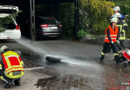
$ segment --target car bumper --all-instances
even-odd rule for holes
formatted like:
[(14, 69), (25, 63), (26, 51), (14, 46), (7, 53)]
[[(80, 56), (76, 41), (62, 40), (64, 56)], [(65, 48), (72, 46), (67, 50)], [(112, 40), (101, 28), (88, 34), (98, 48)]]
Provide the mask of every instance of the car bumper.
[(5, 39), (20, 39), (21, 37), (21, 35), (8, 35), (0, 34), (0, 40)]
[(43, 36), (56, 37), (57, 37), (61, 34), (59, 33), (51, 33), (43, 32), (42, 35)]

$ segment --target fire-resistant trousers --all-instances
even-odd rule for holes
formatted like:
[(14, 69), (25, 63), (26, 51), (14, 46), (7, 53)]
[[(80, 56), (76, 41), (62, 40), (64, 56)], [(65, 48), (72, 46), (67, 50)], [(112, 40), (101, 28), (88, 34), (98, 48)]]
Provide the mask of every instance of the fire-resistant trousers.
[[(102, 52), (105, 53), (109, 52), (110, 49), (111, 51), (111, 48), (114, 54), (118, 52), (116, 47), (116, 43), (113, 44), (109, 43), (104, 43), (103, 49)], [(115, 45), (114, 46), (114, 44), (115, 44)]]
[(115, 56), (114, 60), (118, 63), (119, 58), (118, 55), (118, 51), (116, 45), (116, 43), (112, 44), (111, 43), (107, 43), (105, 42), (103, 47), (103, 51), (102, 49), (100, 60), (103, 60), (105, 56), (106, 53), (110, 52), (111, 48), (114, 54), (114, 58)]

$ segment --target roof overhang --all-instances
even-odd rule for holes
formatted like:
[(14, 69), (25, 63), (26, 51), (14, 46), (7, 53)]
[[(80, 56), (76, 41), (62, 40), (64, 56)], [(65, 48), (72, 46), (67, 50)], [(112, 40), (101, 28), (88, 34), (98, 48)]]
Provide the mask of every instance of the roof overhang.
[[(25, 2), (26, 5), (28, 1), (28, 4), (30, 0), (0, 0), (0, 5), (14, 5), (23, 4)], [(76, 0), (35, 0), (36, 5), (37, 4), (40, 4), (49, 3), (47, 4), (52, 3), (59, 3), (70, 2), (74, 2)]]
[(35, 0), (36, 4), (47, 3), (61, 3), (68, 2), (72, 2), (76, 0)]

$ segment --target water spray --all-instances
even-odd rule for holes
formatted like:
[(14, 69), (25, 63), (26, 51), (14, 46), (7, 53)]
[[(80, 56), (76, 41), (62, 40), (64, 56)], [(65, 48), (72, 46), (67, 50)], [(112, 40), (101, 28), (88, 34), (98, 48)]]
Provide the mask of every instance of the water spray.
[(61, 62), (61, 59), (57, 57), (54, 56), (56, 55), (50, 55), (46, 52), (42, 50), (42, 49), (37, 46), (36, 46), (32, 43), (34, 42), (26, 38), (22, 37), (22, 39), (20, 40), (15, 40), (15, 41), (24, 46), (37, 53), (41, 56), (43, 57), (43, 59), (49, 62), (55, 63), (60, 62)]

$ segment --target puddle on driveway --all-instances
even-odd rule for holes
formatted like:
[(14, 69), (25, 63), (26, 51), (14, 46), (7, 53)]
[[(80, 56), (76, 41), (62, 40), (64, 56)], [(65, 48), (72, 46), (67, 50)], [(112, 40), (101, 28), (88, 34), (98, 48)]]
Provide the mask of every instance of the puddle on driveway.
[(87, 86), (87, 79), (80, 76), (74, 75), (66, 75), (62, 77), (53, 77), (45, 79), (39, 79), (36, 85), (37, 87), (41, 86), (42, 88), (42, 90), (94, 90), (90, 87), (89, 86), (88, 84)]

